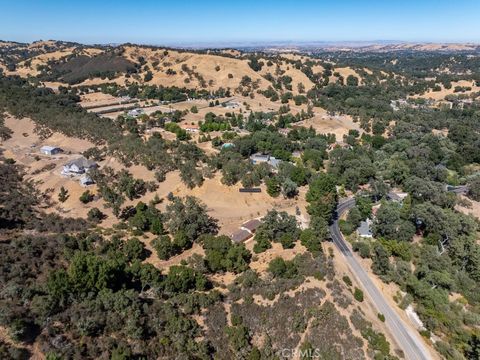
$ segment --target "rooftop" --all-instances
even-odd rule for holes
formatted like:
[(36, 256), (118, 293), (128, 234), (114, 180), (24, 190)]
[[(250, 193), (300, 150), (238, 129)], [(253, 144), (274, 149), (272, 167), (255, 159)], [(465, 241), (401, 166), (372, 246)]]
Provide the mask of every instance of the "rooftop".
[(255, 153), (250, 156), (250, 159), (256, 161), (263, 161), (265, 162), (269, 160), (270, 159), (270, 155), (266, 154)]
[(281, 160), (277, 159), (274, 157), (270, 157), (269, 161), (268, 159), (268, 164), (275, 168), (277, 168), (281, 162)]
[(229, 237), (231, 238), (233, 242), (238, 243), (244, 242), (245, 241), (251, 237), (253, 236), (249, 231), (242, 229), (236, 231)]
[(55, 146), (42, 146), (41, 149), (43, 151), (47, 151), (60, 150), (60, 148)]
[(136, 109), (131, 110), (126, 113), (130, 116), (137, 116), (144, 113), (144, 110), (140, 108), (136, 108)]
[(250, 156), (250, 159), (253, 163), (266, 162), (270, 165), (275, 168), (277, 168), (281, 162), (281, 160), (267, 154), (255, 153)]
[(387, 194), (389, 195), (387, 195), (390, 200), (397, 201), (403, 201), (408, 195), (408, 193), (404, 192), (398, 192), (392, 191)]
[(368, 221), (361, 221), (359, 228), (357, 230), (359, 235), (363, 237), (371, 237), (373, 236), (372, 232), (370, 228), (370, 221), (366, 220)]
[(254, 232), (262, 223), (260, 220), (256, 219), (252, 219), (244, 223), (241, 227), (250, 231), (250, 232)]
[(80, 168), (89, 168), (97, 165), (94, 161), (86, 159), (87, 158), (81, 157), (79, 158), (78, 158), (69, 162), (70, 163), (65, 164), (65, 166), (70, 166), (68, 167), (75, 165)]
[(87, 185), (92, 184), (95, 182), (87, 175), (85, 175), (81, 177), (80, 180), (79, 179), (81, 185)]

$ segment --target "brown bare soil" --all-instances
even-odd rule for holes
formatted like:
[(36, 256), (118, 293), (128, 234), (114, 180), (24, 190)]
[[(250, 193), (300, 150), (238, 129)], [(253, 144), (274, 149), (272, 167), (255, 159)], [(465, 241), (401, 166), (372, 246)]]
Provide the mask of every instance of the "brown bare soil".
[(353, 122), (353, 119), (348, 115), (338, 115), (332, 116), (328, 115), (326, 111), (322, 109), (316, 109), (314, 118), (309, 119), (296, 123), (296, 125), (307, 127), (312, 127), (319, 133), (332, 133), (336, 135), (337, 141), (341, 141), (344, 135), (346, 135), (350, 129), (355, 129), (362, 133), (363, 131), (360, 127), (358, 123)]
[(480, 219), (480, 202), (476, 201), (473, 200), (462, 195), (460, 199), (468, 201), (471, 205), (468, 207), (457, 205), (456, 204), (455, 209), (465, 214), (474, 216), (476, 219)]

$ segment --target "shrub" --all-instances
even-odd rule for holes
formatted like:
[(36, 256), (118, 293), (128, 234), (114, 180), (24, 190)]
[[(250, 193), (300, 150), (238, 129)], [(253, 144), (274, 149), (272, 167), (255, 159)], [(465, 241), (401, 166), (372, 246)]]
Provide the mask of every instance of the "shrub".
[(87, 214), (87, 217), (89, 221), (96, 223), (100, 223), (106, 216), (105, 214), (101, 212), (97, 207), (90, 209)]
[(369, 258), (370, 256), (370, 247), (368, 243), (364, 242), (354, 242), (352, 246), (353, 251), (358, 252), (361, 257), (364, 258)]
[(300, 240), (301, 244), (307, 248), (311, 253), (315, 253), (322, 252), (323, 250), (321, 244), (322, 240), (318, 235), (313, 229), (304, 229), (300, 235)]
[(258, 254), (259, 253), (263, 252), (271, 248), (272, 246), (270, 240), (264, 235), (266, 234), (262, 232), (255, 234), (255, 243), (253, 249), (254, 252)]
[(67, 190), (62, 186), (58, 195), (58, 200), (63, 203), (64, 202), (69, 198), (68, 190)]
[(153, 73), (150, 71), (149, 71), (145, 74), (144, 79), (144, 81), (147, 82), (151, 81), (153, 78)]
[(430, 339), (431, 334), (429, 330), (422, 330), (418, 332), (420, 333), (420, 335), (428, 339)]
[(79, 197), (79, 199), (82, 203), (86, 204), (94, 200), (94, 195), (88, 190), (84, 191), (86, 192), (81, 193), (83, 194)]
[(151, 244), (152, 246), (155, 250), (159, 259), (163, 260), (167, 260), (172, 256), (175, 254), (175, 247), (172, 243), (171, 239), (168, 235), (164, 235), (162, 236), (155, 238), (157, 239), (152, 240)]
[(220, 236), (216, 237), (212, 236), (206, 236), (203, 240), (203, 247), (205, 250), (205, 261), (208, 268), (211, 272), (226, 271), (230, 271), (237, 273), (244, 271), (248, 269), (251, 257), (251, 253), (247, 250), (243, 244), (233, 244), (230, 238), (226, 236)]
[(349, 236), (347, 235), (351, 235), (353, 233), (354, 229), (353, 225), (349, 222), (342, 219), (340, 219), (339, 224), (340, 229), (343, 234)]
[(203, 275), (196, 272), (192, 269), (188, 267), (181, 265), (175, 265), (170, 267), (170, 269), (164, 283), (166, 292), (175, 293), (185, 293), (193, 291), (193, 290), (202, 291), (207, 289), (209, 284), (207, 279)]
[(140, 260), (144, 260), (147, 256), (147, 252), (145, 246), (139, 239), (135, 238), (131, 238), (124, 243), (123, 247), (123, 251), (127, 259), (127, 260), (132, 261), (137, 259)]
[(344, 277), (342, 278), (346, 285), (350, 287), (351, 285), (352, 287), (352, 282), (348, 275), (344, 275), (346, 276), (342, 276)]
[(281, 188), (280, 184), (276, 178), (277, 177), (271, 177), (267, 179), (266, 179), (265, 183), (267, 187), (267, 193), (272, 197), (276, 197), (280, 194), (281, 190)]
[(292, 278), (296, 276), (298, 272), (297, 268), (293, 261), (286, 261), (278, 256), (270, 262), (268, 267), (268, 271), (275, 277), (280, 278)]
[(354, 293), (354, 297), (357, 301), (362, 302), (363, 302), (364, 298), (364, 296), (363, 291), (355, 287)]

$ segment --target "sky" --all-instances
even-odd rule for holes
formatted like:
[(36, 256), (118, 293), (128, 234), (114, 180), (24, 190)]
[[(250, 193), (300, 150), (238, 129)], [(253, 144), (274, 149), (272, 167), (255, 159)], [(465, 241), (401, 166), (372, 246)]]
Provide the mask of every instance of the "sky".
[(296, 0), (261, 0), (233, 1), (205, 0), (201, 1), (125, 0), (56, 0), (0, 0), (0, 39), (24, 42), (39, 40), (62, 40), (86, 43), (119, 43), (130, 42), (155, 45), (210, 44), (223, 44), (247, 42), (257, 42), (264, 43), (280, 41), (304, 42), (321, 41), (370, 41), (387, 40), (417, 42), (480, 42), (480, 0)]

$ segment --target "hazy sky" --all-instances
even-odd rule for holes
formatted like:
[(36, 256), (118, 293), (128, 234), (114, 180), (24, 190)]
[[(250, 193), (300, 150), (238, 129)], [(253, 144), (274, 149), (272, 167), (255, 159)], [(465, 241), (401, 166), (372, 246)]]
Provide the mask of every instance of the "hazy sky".
[(55, 39), (91, 43), (132, 42), (154, 44), (176, 44), (201, 42), (280, 41), (284, 40), (299, 41), (353, 41), (392, 40), (415, 41), (443, 41), (447, 42), (464, 41), (480, 42), (480, 0), (315, 0), (292, 0), (218, 1), (214, 0), (186, 1), (66, 0), (59, 1), (47, 0), (0, 0), (0, 39), (22, 41)]

